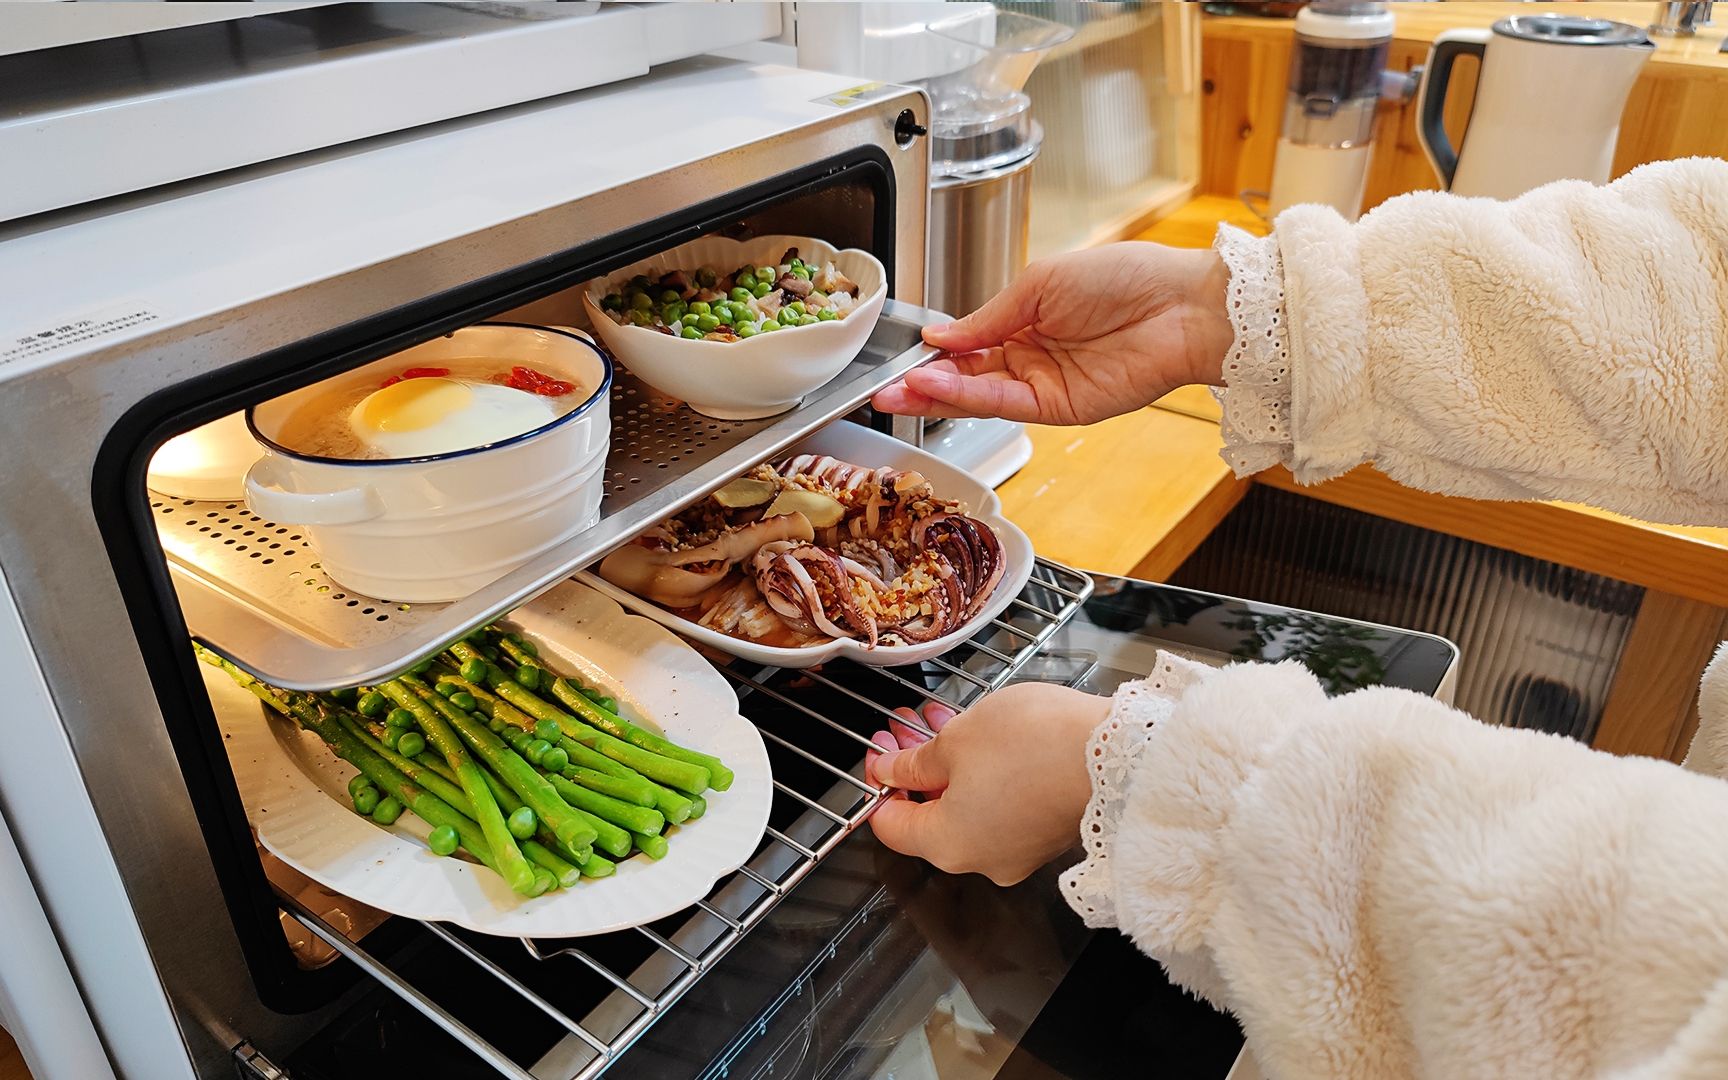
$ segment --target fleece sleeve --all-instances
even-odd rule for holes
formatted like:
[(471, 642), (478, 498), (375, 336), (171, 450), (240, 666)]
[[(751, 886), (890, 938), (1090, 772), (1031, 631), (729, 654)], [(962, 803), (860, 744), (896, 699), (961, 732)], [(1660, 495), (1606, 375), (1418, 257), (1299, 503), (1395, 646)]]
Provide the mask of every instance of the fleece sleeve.
[(1281, 460), (1304, 482), (1319, 482), (1368, 461), (1409, 486), (1477, 498), (1579, 500), (1653, 520), (1728, 525), (1728, 370), (1728, 161), (1700, 158), (1646, 165), (1605, 187), (1572, 181), (1549, 184), (1508, 203), (1422, 191), (1390, 200), (1352, 225), (1327, 207), (1299, 206), (1279, 215), (1273, 240), (1260, 247), (1225, 229), (1218, 245), (1230, 268), (1237, 337), (1224, 395), (1230, 461), (1246, 472)]
[(1278, 1080), (1346, 1080), (1430, 1076), (1593, 1078), (1719, 1077), (1728, 1061), (1728, 829), (1728, 784), (1667, 763), (1606, 755), (1556, 735), (1489, 727), (1419, 694), (1376, 688), (1329, 700), (1299, 665), (1242, 665), (1120, 694), (1096, 756), (1124, 758), (1105, 767), (1115, 788), (1102, 803), (1115, 817), (1082, 826), (1088, 859), (1063, 880), (1070, 898), (1093, 925), (1116, 925), (1185, 985), (1238, 1015), (1264, 1072)]

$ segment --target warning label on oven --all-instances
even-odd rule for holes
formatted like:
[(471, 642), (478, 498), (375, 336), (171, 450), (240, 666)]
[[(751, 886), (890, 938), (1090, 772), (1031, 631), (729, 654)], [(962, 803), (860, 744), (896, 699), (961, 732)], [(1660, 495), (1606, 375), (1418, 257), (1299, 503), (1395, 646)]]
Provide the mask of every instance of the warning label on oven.
[(836, 93), (811, 99), (815, 103), (843, 107), (847, 107), (890, 96), (899, 91), (899, 87), (881, 82), (868, 82)]
[(157, 321), (160, 317), (157, 312), (138, 303), (125, 303), (85, 315), (67, 318), (24, 335), (0, 339), (0, 366), (42, 356), (111, 335), (139, 325)]

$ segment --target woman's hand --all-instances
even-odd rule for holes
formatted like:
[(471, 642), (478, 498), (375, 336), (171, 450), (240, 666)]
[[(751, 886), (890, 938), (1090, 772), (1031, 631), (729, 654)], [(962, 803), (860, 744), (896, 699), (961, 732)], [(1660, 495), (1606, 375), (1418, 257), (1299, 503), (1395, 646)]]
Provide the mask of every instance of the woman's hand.
[(978, 872), (1003, 886), (1017, 883), (1076, 843), (1091, 787), (1083, 749), (1091, 732), (1108, 715), (1110, 700), (1050, 684), (1024, 683), (998, 690), (958, 716), (939, 706), (925, 706), (923, 720), (940, 735), (928, 742), (904, 725), (875, 737), (879, 745), (903, 747), (870, 758), (869, 775), (876, 782), (904, 791), (926, 792), (927, 802), (914, 802), (900, 794), (880, 806), (871, 821), (876, 835), (889, 848), (925, 859), (951, 873)]
[(926, 328), (925, 341), (952, 354), (915, 370), (877, 394), (872, 403), (879, 411), (945, 417), (999, 417), (1016, 421), (1064, 425), (1087, 424), (1145, 406), (1175, 387), (1192, 383), (1219, 384), (1225, 354), (1234, 338), (1226, 309), (1227, 270), (1216, 253), (1134, 241), (1035, 261), (1006, 289), (973, 314), (951, 324)]

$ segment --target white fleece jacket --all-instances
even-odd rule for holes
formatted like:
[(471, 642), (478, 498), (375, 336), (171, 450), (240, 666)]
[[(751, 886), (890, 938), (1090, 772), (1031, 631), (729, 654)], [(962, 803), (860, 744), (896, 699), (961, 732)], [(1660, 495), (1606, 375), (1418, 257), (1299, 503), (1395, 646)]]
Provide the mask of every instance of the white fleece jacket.
[[(1728, 1077), (1728, 781), (1728, 648), (1707, 673), (1688, 769), (1649, 759), (1611, 757), (1556, 735), (1488, 727), (1420, 695), (1378, 688), (1328, 700), (1312, 677), (1293, 664), (1209, 670), (1166, 656), (1151, 680), (1124, 688), (1089, 749), (1095, 790), (1082, 831), (1089, 857), (1063, 878), (1064, 892), (1092, 925), (1120, 927), (1182, 983), (1240, 1017), (1261, 1066), (1272, 1080), (1487, 1077), (1699, 1080)], [(1607, 188), (1562, 182), (1505, 204), (1424, 193), (1392, 200), (1354, 225), (1313, 206), (1288, 210), (1265, 242), (1227, 229), (1221, 236), (1238, 336), (1227, 366), (1227, 457), (1244, 471), (1283, 461), (1303, 480), (1320, 480), (1370, 460), (1405, 484), (1481, 498), (1572, 498), (1659, 520), (1728, 524), (1728, 188), (1728, 162), (1695, 160), (1644, 167)]]

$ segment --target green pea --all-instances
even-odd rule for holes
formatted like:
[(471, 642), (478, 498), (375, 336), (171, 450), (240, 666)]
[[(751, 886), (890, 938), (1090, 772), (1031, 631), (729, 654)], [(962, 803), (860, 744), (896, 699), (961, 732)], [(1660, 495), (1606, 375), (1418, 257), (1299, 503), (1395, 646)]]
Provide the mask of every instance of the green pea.
[(405, 708), (394, 708), (385, 718), (386, 725), (392, 728), (401, 729), (412, 727), (415, 722), (414, 714)]
[(736, 320), (732, 313), (730, 307), (718, 307), (712, 312), (712, 317), (716, 319), (719, 324), (730, 326), (734, 325)]
[(789, 310), (799, 316), (805, 315), (807, 311), (806, 305), (802, 302), (798, 301), (794, 301), (781, 310)]
[(533, 810), (525, 805), (520, 807), (509, 815), (506, 822), (509, 832), (518, 840), (526, 840), (531, 838), (535, 833), (538, 823)]
[(796, 325), (800, 314), (792, 310), (791, 305), (780, 309), (778, 313), (777, 320), (783, 326), (792, 326)]
[(387, 727), (380, 741), (387, 747), (393, 750), (398, 746), (399, 740), (403, 732), (401, 728)]
[(629, 290), (640, 292), (645, 292), (651, 287), (651, 283), (645, 275), (637, 275), (632, 278), (628, 284)]
[(817, 314), (818, 321), (834, 321), (840, 317), (833, 308), (823, 308)]
[(712, 307), (708, 302), (699, 300), (689, 303), (688, 308), (690, 313), (698, 316), (710, 314), (712, 311)]
[(495, 662), (499, 659), (501, 654), (497, 647), (490, 645), (486, 645), (481, 648), (481, 652), (487, 659)]
[(596, 705), (601, 708), (610, 712), (617, 713), (617, 703), (615, 699), (609, 696), (604, 696), (594, 700)]
[(367, 787), (352, 796), (353, 805), (357, 813), (368, 815), (374, 812), (380, 802), (380, 794), (375, 787)]
[(811, 272), (806, 266), (799, 265), (793, 267), (791, 271), (792, 274), (806, 281), (811, 280)]
[(651, 325), (653, 321), (652, 317), (647, 310), (632, 310), (629, 315), (629, 320), (632, 325), (642, 327), (646, 327)]
[(459, 834), (453, 826), (445, 824), (432, 829), (427, 838), (428, 845), (433, 854), (440, 856), (449, 856), (455, 852), (459, 844)]
[(484, 661), (477, 657), (472, 657), (464, 662), (460, 670), (461, 676), (470, 683), (479, 684), (485, 680), (487, 673), (487, 666)]
[(459, 709), (470, 712), (477, 708), (477, 702), (474, 696), (464, 691), (459, 690), (448, 697), (450, 703)]
[(425, 673), (431, 669), (434, 664), (436, 658), (427, 658), (413, 666), (410, 670), (413, 674), (420, 675)]
[(757, 268), (752, 264), (747, 264), (738, 270), (734, 276), (736, 282), (743, 283), (754, 280)]
[(752, 324), (748, 323), (743, 323), (735, 326), (734, 333), (741, 338), (747, 338), (753, 336), (758, 332)]
[(757, 329), (757, 333), (766, 333), (781, 329), (781, 325), (776, 321), (772, 319), (763, 319)]
[(685, 339), (694, 340), (699, 340), (704, 336), (702, 331), (693, 326), (685, 326), (680, 332), (680, 336)]
[(663, 321), (669, 324), (682, 318), (686, 313), (686, 305), (681, 301), (666, 304), (661, 310), (661, 317)]
[(426, 746), (424, 738), (418, 731), (406, 731), (399, 737), (396, 749), (398, 753), (405, 757), (413, 758), (423, 752)]
[(758, 283), (772, 284), (778, 276), (774, 268), (765, 267), (757, 269), (755, 277)]
[(524, 756), (538, 766), (541, 757), (547, 749), (550, 749), (550, 743), (546, 740), (537, 738), (530, 741), (524, 749)]
[(730, 291), (729, 295), (732, 300), (739, 303), (746, 303), (751, 299), (753, 295), (750, 289), (743, 286), (736, 286)]
[(562, 735), (562, 730), (556, 722), (548, 719), (540, 719), (534, 726), (533, 733), (534, 737), (551, 743), (559, 739)]
[(765, 297), (772, 289), (772, 284), (768, 282), (758, 282), (755, 287), (751, 290), (754, 297), (759, 298)]
[(544, 770), (554, 773), (561, 773), (569, 763), (568, 754), (562, 747), (552, 746), (542, 754), (539, 765)]
[(360, 713), (368, 717), (375, 717), (384, 712), (388, 704), (388, 699), (379, 691), (368, 691), (359, 698), (357, 708)]
[(672, 289), (666, 289), (659, 294), (659, 302), (663, 305), (673, 303), (682, 300), (682, 295), (679, 291)]
[(440, 681), (434, 688), (439, 695), (448, 699), (460, 689), (456, 684), (444, 681)]
[(607, 295), (602, 299), (601, 304), (602, 310), (607, 311), (619, 311), (623, 309), (624, 303), (623, 297), (615, 292)]
[(378, 802), (369, 814), (373, 820), (381, 825), (392, 825), (397, 821), (404, 809), (402, 803), (393, 797), (386, 797)]
[(797, 325), (804, 326), (815, 325), (819, 320), (818, 316), (809, 314), (799, 317)]
[(633, 310), (644, 312), (651, 310), (654, 305), (653, 300), (646, 292), (635, 292), (630, 297), (630, 305)]
[(712, 288), (716, 283), (718, 279), (718, 275), (714, 269), (709, 267), (703, 267), (698, 269), (696, 276), (697, 283), (700, 287), (707, 288)]
[(347, 789), (350, 796), (354, 797), (362, 790), (369, 788), (375, 789), (375, 785), (364, 773), (358, 774), (350, 780)]
[(720, 325), (718, 318), (711, 314), (698, 316), (696, 323), (697, 327), (705, 332), (712, 331)]

